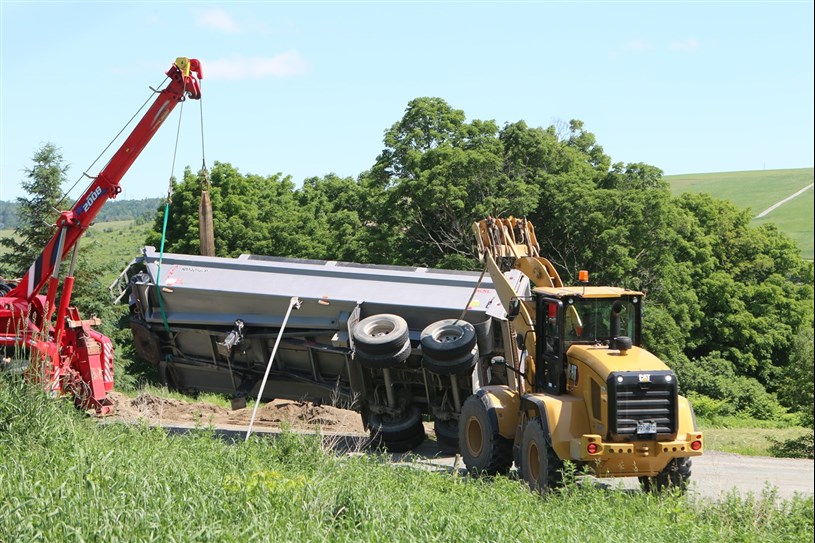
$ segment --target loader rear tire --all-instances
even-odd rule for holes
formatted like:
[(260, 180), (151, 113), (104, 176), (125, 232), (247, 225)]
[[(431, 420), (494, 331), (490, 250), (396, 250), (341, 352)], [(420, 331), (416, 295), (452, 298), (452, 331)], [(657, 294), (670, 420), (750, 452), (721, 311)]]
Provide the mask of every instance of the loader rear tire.
[(432, 359), (440, 361), (447, 360), (457, 360), (469, 353), (476, 344), (477, 338), (475, 328), (468, 322), (456, 319), (445, 319), (434, 323), (426, 327), (422, 332), (420, 338), (423, 353)]
[(471, 396), (464, 402), (459, 420), (459, 446), (465, 465), (469, 471), (475, 475), (484, 473), (488, 475), (507, 474), (512, 464), (512, 441), (500, 435), (496, 417), (490, 413), (478, 397)]
[(368, 355), (375, 356), (400, 351), (409, 337), (408, 325), (404, 318), (393, 314), (378, 314), (366, 318), (358, 322), (354, 327), (352, 332), (355, 349)]
[(563, 485), (563, 462), (557, 455), (552, 447), (539, 419), (534, 419), (526, 424), (522, 437), (520, 470), (523, 479), (528, 483), (533, 491), (544, 492)]
[(658, 493), (674, 489), (678, 490), (681, 494), (687, 490), (691, 473), (692, 462), (690, 458), (675, 458), (669, 462), (665, 469), (656, 476), (652, 477), (639, 477), (639, 481), (644, 492)]

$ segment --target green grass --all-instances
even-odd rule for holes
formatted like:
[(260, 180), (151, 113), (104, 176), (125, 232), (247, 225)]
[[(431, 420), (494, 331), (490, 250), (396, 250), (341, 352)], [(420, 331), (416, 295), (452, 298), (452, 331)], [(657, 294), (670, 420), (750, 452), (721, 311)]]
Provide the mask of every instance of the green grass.
[(148, 231), (152, 225), (148, 223), (138, 224), (134, 221), (116, 221), (93, 224), (82, 239), (80, 245), (90, 263), (102, 267), (105, 273), (101, 280), (106, 285), (110, 284), (133, 258), (140, 254)]
[[(718, 198), (729, 200), (741, 208), (750, 209), (754, 216), (780, 201), (790, 196), (813, 182), (813, 168), (732, 172), (666, 176), (665, 180), (669, 182), (673, 194), (678, 195), (685, 192), (698, 193), (704, 192)], [(802, 250), (802, 257), (813, 260), (813, 189), (810, 190), (793, 200), (784, 204), (761, 219), (754, 219), (754, 225), (772, 221), (783, 231), (790, 235)]]
[(0, 533), (5, 541), (420, 541), (663, 541), (667, 542), (810, 541), (813, 528), (813, 497), (781, 499), (770, 489), (760, 496), (725, 495), (715, 501), (672, 494), (658, 496), (575, 483), (543, 497), (529, 491), (522, 483), (505, 477), (475, 479), (408, 466), (391, 466), (389, 458), (375, 455), (337, 455), (323, 448), (318, 438), (286, 433), (274, 440), (259, 438), (233, 445), (213, 438), (205, 429), (183, 438), (142, 426), (99, 425), (73, 410), (68, 402), (56, 402), (13, 381), (0, 378)]
[(801, 249), (803, 257), (809, 260), (813, 260), (813, 241), (814, 237), (813, 226), (813, 208), (815, 208), (815, 190), (811, 189), (798, 197), (784, 204), (766, 216), (758, 219), (753, 219), (752, 224), (759, 225), (765, 223), (775, 223), (779, 229), (789, 235)]
[(705, 428), (702, 423), (706, 450), (734, 453), (749, 456), (774, 456), (772, 449), (774, 442), (780, 442), (804, 436), (808, 430), (800, 427), (786, 428)]
[[(100, 279), (104, 285), (109, 285), (132, 259), (140, 254), (148, 231), (152, 225), (148, 223), (139, 224), (135, 220), (116, 221), (93, 224), (79, 242), (81, 253), (95, 266), (99, 266), (104, 270), (104, 274)], [(5, 229), (0, 231), (0, 238), (12, 236), (13, 230)], [(0, 247), (0, 254), (8, 250), (4, 247)]]

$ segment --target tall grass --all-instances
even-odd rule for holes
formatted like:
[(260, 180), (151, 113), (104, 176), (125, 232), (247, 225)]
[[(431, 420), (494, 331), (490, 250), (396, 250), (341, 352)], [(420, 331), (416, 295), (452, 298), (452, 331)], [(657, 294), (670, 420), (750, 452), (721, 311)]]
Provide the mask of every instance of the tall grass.
[(51, 400), (17, 380), (0, 378), (0, 540), (5, 541), (585, 541), (809, 541), (813, 530), (813, 498), (777, 499), (772, 491), (745, 499), (731, 494), (715, 502), (676, 495), (656, 496), (576, 484), (545, 496), (534, 494), (518, 481), (500, 477), (490, 480), (476, 480), (454, 474), (432, 472), (413, 466), (392, 466), (385, 457), (372, 454), (338, 455), (322, 447), (319, 438), (287, 433), (276, 439), (258, 438), (234, 445), (214, 438), (205, 428), (188, 436), (168, 436), (162, 431), (142, 426), (98, 425), (70, 407), (69, 402)]

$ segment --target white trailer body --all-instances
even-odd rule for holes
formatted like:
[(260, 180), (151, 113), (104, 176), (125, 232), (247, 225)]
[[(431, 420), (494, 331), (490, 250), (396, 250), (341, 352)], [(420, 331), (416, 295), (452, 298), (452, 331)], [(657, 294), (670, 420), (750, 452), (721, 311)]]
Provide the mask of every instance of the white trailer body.
[[(505, 356), (503, 345), (509, 341), (504, 310), (488, 275), (470, 272), (245, 255), (229, 258), (160, 253), (147, 246), (123, 275), (130, 288), (131, 324), (138, 354), (157, 366), (161, 378), (168, 386), (187, 391), (209, 391), (241, 397), (258, 397), (261, 380), (292, 297), (298, 297), (301, 303), (288, 319), (262, 397), (312, 401), (343, 406), (360, 411), (366, 424), (389, 437), (387, 432), (405, 420), (428, 415), (453, 427), (461, 401), (485, 384), (511, 384), (504, 366), (490, 366), (491, 359)], [(437, 322), (461, 318), (472, 326), (478, 343), (466, 352), (473, 355), (472, 366), (460, 371), (427, 371), (421, 340), (422, 331)], [(395, 315), (406, 322), (409, 344), (391, 361), (387, 352), (363, 357), (359, 343), (359, 322), (380, 315)], [(528, 291), (528, 280), (519, 272), (508, 274), (519, 292)]]

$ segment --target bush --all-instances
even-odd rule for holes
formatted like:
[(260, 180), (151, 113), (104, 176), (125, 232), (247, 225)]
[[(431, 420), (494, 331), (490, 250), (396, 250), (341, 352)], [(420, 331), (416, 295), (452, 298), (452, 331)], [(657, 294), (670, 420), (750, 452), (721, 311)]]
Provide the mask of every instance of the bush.
[(704, 417), (742, 415), (760, 420), (786, 422), (787, 411), (779, 402), (774, 394), (768, 393), (763, 385), (755, 378), (738, 375), (732, 363), (714, 352), (709, 356), (700, 358), (687, 364), (679, 365), (676, 369), (679, 379), (691, 400), (697, 414)]
[(772, 455), (776, 457), (787, 458), (800, 458), (813, 459), (815, 456), (813, 449), (815, 449), (815, 433), (812, 429), (800, 436), (782, 441), (773, 440), (770, 450)]
[(702, 394), (691, 391), (688, 393), (687, 397), (693, 407), (694, 412), (698, 417), (709, 420), (717, 418), (731, 416), (735, 414), (735, 410), (733, 404), (727, 401), (714, 399)]

